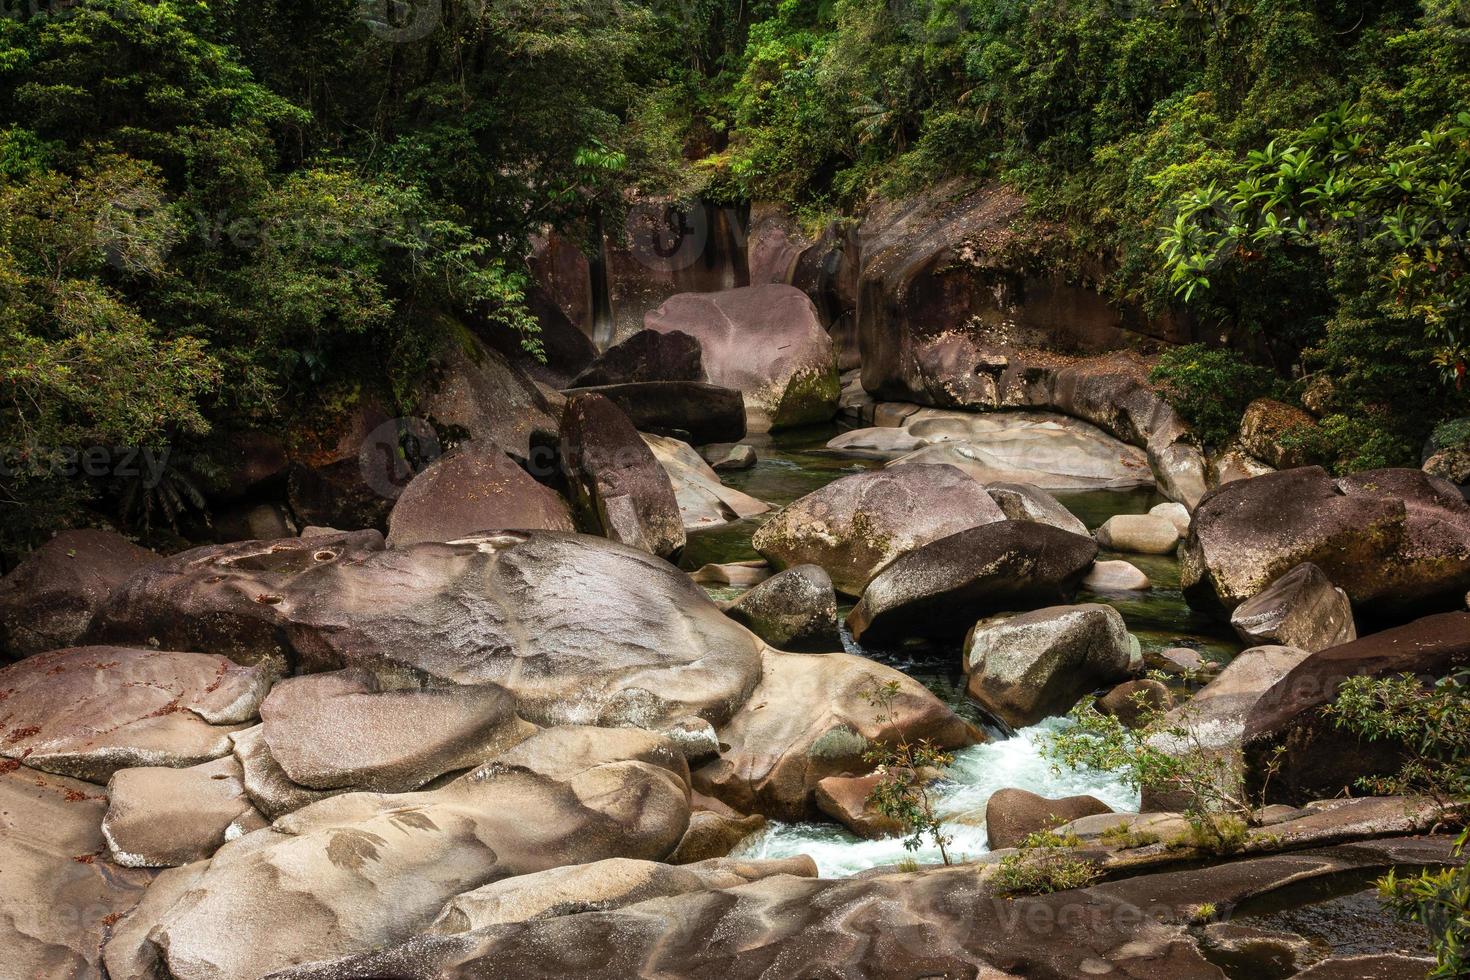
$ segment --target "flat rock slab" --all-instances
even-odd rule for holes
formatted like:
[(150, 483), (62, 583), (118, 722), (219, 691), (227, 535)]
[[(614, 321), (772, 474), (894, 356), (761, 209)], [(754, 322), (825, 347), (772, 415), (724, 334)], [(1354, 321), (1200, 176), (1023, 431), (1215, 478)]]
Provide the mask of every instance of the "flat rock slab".
[(680, 440), (644, 433), (642, 437), (669, 478), (686, 532), (720, 526), (737, 520), (758, 516), (771, 510), (770, 505), (724, 485), (715, 470), (692, 446)]
[(264, 738), (273, 758), (292, 782), (314, 790), (355, 789), (382, 792), (409, 792), (448, 772), (475, 767), (530, 736), (536, 728), (515, 716), (515, 699), (499, 685), (450, 685), (385, 689), (368, 673), (354, 670), (294, 678), (278, 683), (260, 707)]
[(695, 714), (718, 725), (740, 705), (760, 677), (759, 643), (750, 633), (729, 620), (685, 574), (649, 554), (595, 537), (545, 532), (505, 532), (446, 544), (428, 543), (392, 550), (304, 542), (306, 550), (268, 543), (197, 550), (145, 571), (108, 610), (107, 631), (171, 641), (176, 637), (204, 649), (234, 648), (239, 656), (287, 658), (305, 673), (355, 666), (393, 677), (405, 670), (456, 684), (500, 683), (516, 696), (522, 718), (541, 724), (650, 724)]
[(230, 733), (243, 729), (256, 714), (274, 676), (261, 667), (242, 667), (219, 655), (99, 646), (74, 648), (36, 656), (0, 671), (0, 755), (32, 767), (104, 785), (116, 770), (139, 766), (191, 766), (230, 754)]
[(0, 764), (0, 952), (0, 973), (13, 978), (89, 978), (99, 976), (100, 943), (114, 922), (139, 902), (153, 874), (119, 867), (109, 861), (100, 825), (108, 802), (98, 786), (11, 764)]

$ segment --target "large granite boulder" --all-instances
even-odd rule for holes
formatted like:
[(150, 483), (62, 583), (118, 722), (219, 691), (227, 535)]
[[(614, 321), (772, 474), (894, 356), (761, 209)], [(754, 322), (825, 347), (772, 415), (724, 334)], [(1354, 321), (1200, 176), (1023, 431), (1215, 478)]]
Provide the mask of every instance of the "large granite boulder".
[(273, 678), (261, 667), (239, 667), (223, 656), (118, 647), (96, 646), (65, 649), (34, 657), (0, 670), (0, 756), (42, 770), (105, 785), (116, 770), (139, 766), (187, 767), (230, 754), (230, 735), (254, 718)]
[(1282, 645), (1312, 652), (1355, 640), (1357, 636), (1351, 603), (1344, 591), (1333, 586), (1317, 566), (1307, 562), (1286, 573), (1257, 595), (1236, 608), (1231, 617), (1231, 624), (1242, 641), (1249, 645)]
[(680, 754), (664, 739), (638, 730), (558, 728), (537, 735), (488, 766), (435, 791), (395, 795), (353, 793), (317, 803), (224, 846), (178, 900), (164, 910), (149, 936), (164, 975), (177, 980), (254, 980), (288, 966), (368, 951), (405, 940), (430, 926), (450, 899), (500, 879), (613, 857), (659, 860), (675, 848), (689, 820), (687, 769)]
[(466, 332), (444, 344), (434, 356), (430, 375), (420, 399), (421, 413), (439, 426), (465, 433), (469, 438), (494, 444), (519, 459), (529, 459), (533, 436), (554, 434), (558, 428), (556, 411), (541, 388), (502, 354), (480, 342)]
[(107, 602), (113, 590), (137, 570), (160, 558), (157, 554), (136, 545), (114, 532), (86, 529), (61, 532), (25, 558), (11, 573), (0, 580), (0, 653), (17, 659), (73, 645), (85, 632), (95, 612)]
[(682, 332), (697, 338), (702, 349), (704, 367), (711, 382), (743, 393), (749, 426), (757, 431), (829, 421), (836, 415), (839, 389), (833, 345), (810, 299), (798, 289), (776, 283), (712, 293), (684, 294), (672, 297), (645, 317), (646, 328), (662, 333)]
[(835, 481), (787, 506), (759, 529), (752, 539), (753, 547), (780, 568), (812, 563), (826, 569), (838, 591), (859, 596), (875, 575), (901, 555), (960, 531), (1003, 520), (1005, 515), (981, 485), (953, 466), (908, 466), (854, 474)]
[(733, 887), (776, 875), (793, 875), (806, 878), (816, 878), (817, 867), (809, 857), (802, 856), (781, 860), (743, 860), (722, 858), (678, 866), (643, 860), (616, 858), (548, 870), (497, 881), (451, 899), (429, 931), (434, 934), (454, 935), (505, 923), (522, 922), (549, 916), (615, 909), (654, 899)]
[[(694, 771), (694, 786), (699, 792), (720, 800), (741, 813), (757, 812), (777, 819), (798, 820), (816, 817), (815, 790), (826, 776), (871, 770), (862, 757), (873, 741), (892, 741), (901, 733), (911, 741), (926, 738), (940, 748), (955, 748), (975, 743), (982, 737), (919, 683), (894, 670), (863, 658), (842, 654), (792, 654), (766, 650), (762, 680), (744, 706), (720, 729), (721, 757)], [(898, 683), (899, 690), (889, 711), (869, 700), (883, 684)]]
[(561, 457), (580, 521), (587, 530), (594, 530), (613, 541), (667, 558), (683, 548), (685, 540), (684, 526), (675, 494), (664, 470), (631, 422), (613, 403), (598, 395), (582, 394), (569, 399), (561, 427)]
[(1470, 613), (1454, 612), (1424, 618), (1410, 624), (1302, 656), (1258, 695), (1240, 719), (1240, 737), (1245, 746), (1249, 774), (1258, 777), (1279, 746), (1287, 747), (1279, 771), (1270, 780), (1271, 801), (1298, 804), (1307, 800), (1333, 797), (1360, 778), (1397, 772), (1404, 759), (1401, 745), (1391, 738), (1367, 743), (1334, 726), (1321, 709), (1334, 701), (1343, 683), (1354, 676), (1385, 677), (1410, 674), (1427, 679), (1443, 677), (1470, 666)]
[(836, 614), (836, 595), (830, 576), (817, 565), (799, 565), (778, 574), (743, 594), (726, 608), (726, 614), (778, 649), (795, 650), (811, 649), (838, 650), (841, 646)]
[(1264, 462), (1276, 469), (1292, 469), (1309, 463), (1308, 440), (1319, 428), (1316, 419), (1304, 410), (1272, 399), (1258, 399), (1249, 404), (1242, 417), (1238, 442), (1241, 449), (1251, 457)]
[(987, 491), (1009, 520), (1045, 523), (1066, 531), (1084, 536), (1089, 534), (1087, 526), (1048, 492), (1030, 484), (992, 483), (987, 486)]
[(538, 723), (651, 724), (661, 719), (697, 715), (718, 724), (741, 704), (760, 676), (759, 641), (724, 615), (686, 575), (647, 553), (592, 537), (545, 532), (501, 532), (448, 544), (426, 543), (396, 550), (340, 537), (208, 547), (174, 557), (135, 576), (98, 621), (101, 632), (227, 652), (239, 659), (286, 659), (304, 673), (358, 666), (391, 678), (403, 672), (459, 684), (500, 683), (516, 696), (522, 717)]
[(1111, 807), (1091, 796), (1076, 796), (1057, 799), (1049, 799), (1022, 789), (1005, 788), (991, 795), (986, 804), (985, 817), (989, 846), (992, 851), (1020, 846), (1028, 835), (1039, 832), (1053, 830), (1060, 826), (1084, 817), (1112, 813)]
[(772, 508), (768, 504), (724, 485), (715, 471), (695, 449), (685, 442), (664, 436), (643, 434), (643, 439), (667, 475), (675, 496), (686, 532), (714, 527), (766, 513)]
[(229, 840), (266, 826), (268, 822), (254, 807), (244, 788), (242, 765), (231, 755), (190, 768), (142, 767), (118, 770), (107, 786), (108, 810), (101, 826), (114, 862), (125, 867), (174, 867), (205, 860)]
[(702, 348), (699, 340), (681, 331), (642, 330), (624, 341), (609, 348), (572, 380), (570, 387), (577, 388), (647, 382), (709, 382), (703, 364)]
[(1076, 606), (1046, 608), (1010, 617), (981, 621), (969, 632), (963, 653), (968, 695), (1014, 728), (1027, 727), (1048, 717), (1064, 715), (1088, 692), (1121, 681), (1141, 666), (1141, 658), (1120, 614), (1110, 606), (1089, 604)]
[(367, 671), (350, 670), (287, 679), (277, 684), (260, 707), (264, 739), (271, 756), (293, 783), (315, 790), (353, 789), (391, 793), (412, 791), (447, 773), (473, 768), (529, 737), (536, 729), (516, 716), (514, 698), (499, 685), (437, 684), (427, 686), (387, 687)]
[(389, 516), (387, 542), (393, 548), (428, 541), (450, 541), (479, 532), (512, 529), (575, 531), (568, 504), (553, 490), (537, 482), (493, 443), (473, 442), (445, 456), (414, 477), (397, 500)]
[(879, 643), (909, 636), (959, 637), (973, 625), (976, 617), (1008, 610), (1034, 608), (1068, 601), (1098, 555), (1094, 540), (1042, 523), (1008, 520), (971, 528), (909, 552), (885, 567), (869, 585), (846, 621), (856, 640)]
[(0, 965), (0, 973), (17, 980), (100, 977), (100, 946), (113, 924), (140, 901), (152, 873), (120, 867), (109, 861), (101, 827), (108, 800), (98, 786), (8, 763), (0, 765)]
[(711, 443), (736, 442), (745, 437), (747, 430), (743, 398), (739, 391), (715, 385), (693, 382), (636, 382), (621, 384), (569, 389), (564, 394), (571, 397), (581, 394), (598, 394), (608, 399), (622, 411), (639, 431), (674, 437), (700, 445)]
[(1313, 562), (1335, 586), (1343, 589), (1358, 610), (1398, 619), (1419, 609), (1457, 608), (1470, 584), (1470, 507), (1453, 487), (1416, 470), (1385, 470), (1358, 474), (1335, 481), (1321, 468), (1308, 467), (1230, 483), (1210, 493), (1200, 505), (1182, 553), (1182, 582), (1186, 597), (1195, 608), (1230, 611), (1303, 562)]

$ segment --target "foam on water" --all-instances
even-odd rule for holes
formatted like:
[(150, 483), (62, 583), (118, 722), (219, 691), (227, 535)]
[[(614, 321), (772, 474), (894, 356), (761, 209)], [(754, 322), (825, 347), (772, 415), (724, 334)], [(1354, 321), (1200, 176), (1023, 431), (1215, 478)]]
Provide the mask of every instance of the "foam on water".
[[(1066, 719), (1051, 719), (1021, 731), (1013, 738), (959, 751), (950, 773), (951, 781), (940, 789), (939, 811), (946, 820), (946, 832), (955, 838), (949, 848), (951, 860), (971, 859), (988, 851), (984, 817), (985, 804), (993, 793), (1004, 788), (1021, 788), (1051, 799), (1082, 794), (1094, 796), (1118, 811), (1136, 811), (1140, 803), (1139, 792), (1112, 773), (1089, 770), (1055, 770), (1052, 763), (1042, 756), (1042, 747), (1054, 734), (1072, 725)], [(866, 841), (833, 824), (772, 822), (765, 831), (747, 840), (737, 854), (751, 858), (778, 858), (806, 854), (814, 859), (823, 877), (842, 877), (876, 866), (895, 864), (910, 858), (921, 864), (940, 862), (939, 850), (926, 840), (925, 846), (916, 852), (905, 851), (901, 839)]]

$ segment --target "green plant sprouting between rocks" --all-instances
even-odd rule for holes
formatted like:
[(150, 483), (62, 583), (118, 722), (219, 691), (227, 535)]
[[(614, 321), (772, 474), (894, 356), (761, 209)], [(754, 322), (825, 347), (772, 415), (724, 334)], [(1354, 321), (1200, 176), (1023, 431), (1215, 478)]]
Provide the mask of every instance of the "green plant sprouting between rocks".
[(927, 836), (939, 850), (945, 865), (952, 864), (948, 849), (953, 836), (945, 833), (942, 819), (936, 811), (936, 799), (932, 789), (933, 776), (953, 764), (953, 756), (936, 747), (928, 739), (910, 740), (896, 716), (895, 703), (901, 689), (897, 680), (875, 685), (867, 694), (868, 703), (878, 710), (878, 722), (895, 733), (895, 742), (876, 741), (864, 755), (864, 760), (876, 766), (875, 772), (879, 778), (868, 798), (868, 803), (883, 816), (898, 822), (905, 832), (904, 847), (912, 852), (918, 850)]

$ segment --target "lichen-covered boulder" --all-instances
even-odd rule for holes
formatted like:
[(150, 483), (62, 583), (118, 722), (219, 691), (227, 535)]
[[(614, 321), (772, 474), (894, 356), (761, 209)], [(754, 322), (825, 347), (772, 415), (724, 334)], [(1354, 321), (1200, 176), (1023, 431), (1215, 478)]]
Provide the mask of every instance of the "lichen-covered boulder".
[(557, 412), (536, 383), (500, 353), (465, 333), (446, 342), (434, 355), (432, 368), (421, 399), (423, 412), (433, 423), (465, 431), (471, 439), (492, 443), (520, 459), (529, 458), (532, 439), (539, 434), (550, 435), (557, 431)]
[(1307, 562), (1291, 570), (1258, 594), (1236, 608), (1231, 617), (1231, 625), (1246, 645), (1282, 645), (1312, 652), (1355, 640), (1357, 635), (1351, 603), (1344, 591), (1335, 587), (1316, 565)]
[(713, 384), (740, 390), (744, 396), (749, 426), (757, 430), (795, 426), (828, 421), (836, 415), (839, 389), (834, 348), (811, 300), (797, 288), (779, 284), (766, 284), (712, 293), (694, 293), (675, 295), (645, 317), (646, 328), (662, 333), (681, 332), (697, 338), (702, 348), (704, 368)]
[(685, 541), (684, 526), (675, 494), (662, 466), (624, 413), (604, 397), (592, 394), (581, 394), (569, 399), (561, 427), (561, 457), (579, 518), (585, 528), (598, 531), (611, 540), (666, 558), (683, 548)]
[(473, 442), (438, 460), (413, 478), (397, 500), (389, 516), (387, 542), (390, 547), (400, 547), (428, 541), (451, 541), (480, 532), (510, 529), (576, 531), (567, 503), (553, 490), (536, 481), (492, 442)]
[(1006, 483), (989, 483), (986, 490), (1009, 520), (1030, 521), (1049, 524), (1062, 530), (1085, 536), (1089, 533), (1085, 524), (1048, 492), (1034, 485)]
[(742, 595), (726, 608), (726, 614), (778, 649), (796, 650), (807, 649), (837, 650), (841, 648), (836, 615), (836, 596), (830, 576), (816, 565), (799, 565), (769, 579)]
[(962, 530), (1003, 520), (1005, 515), (981, 485), (953, 466), (907, 466), (855, 474), (835, 481), (785, 507), (758, 530), (752, 539), (753, 546), (780, 568), (812, 563), (826, 569), (838, 591), (859, 596), (876, 574), (901, 555)]
[(879, 643), (909, 636), (958, 637), (973, 625), (976, 617), (1008, 610), (1034, 608), (1067, 601), (1094, 562), (1098, 550), (1095, 540), (1042, 523), (1008, 520), (975, 527), (927, 544), (896, 559), (872, 580), (846, 621), (856, 640)]
[(61, 532), (24, 559), (11, 573), (0, 580), (0, 653), (17, 659), (73, 645), (83, 636), (94, 614), (107, 602), (113, 591), (138, 569), (159, 560), (159, 556), (110, 531), (84, 529)]
[(516, 696), (521, 717), (542, 724), (645, 724), (696, 715), (718, 725), (740, 705), (760, 677), (759, 643), (750, 633), (727, 618), (683, 572), (644, 552), (593, 537), (545, 531), (515, 531), (397, 549), (357, 548), (338, 538), (200, 548), (141, 572), (111, 604), (100, 625), (109, 634), (185, 641), (193, 648), (227, 650), (236, 658), (281, 659), (308, 673), (356, 666), (391, 679), (406, 673), (456, 684), (498, 683)]
[(996, 716), (1016, 728), (1029, 726), (1046, 718), (1065, 714), (1089, 691), (1123, 680), (1142, 663), (1120, 613), (1108, 605), (1089, 604), (1076, 606), (1047, 608), (1010, 617), (982, 621), (974, 627), (965, 641), (963, 665), (968, 676), (966, 692)]
[[(694, 771), (694, 787), (701, 793), (716, 798), (743, 813), (757, 812), (786, 821), (816, 817), (815, 790), (826, 776), (871, 769), (862, 757), (873, 741), (893, 741), (901, 733), (912, 741), (927, 737), (939, 748), (955, 748), (975, 743), (983, 737), (917, 682), (873, 661), (845, 654), (790, 654), (769, 650), (765, 653), (763, 679), (744, 706), (718, 732), (723, 745), (720, 757)], [(898, 683), (899, 691), (888, 711), (870, 700), (877, 690), (887, 683)]]
[(274, 676), (261, 667), (240, 667), (223, 656), (104, 646), (70, 648), (39, 655), (0, 670), (0, 756), (42, 770), (105, 785), (116, 770), (140, 766), (186, 767), (230, 755), (230, 733), (243, 729), (254, 718)]

